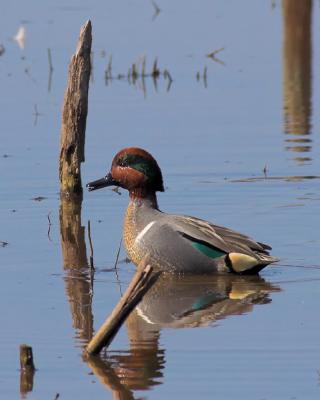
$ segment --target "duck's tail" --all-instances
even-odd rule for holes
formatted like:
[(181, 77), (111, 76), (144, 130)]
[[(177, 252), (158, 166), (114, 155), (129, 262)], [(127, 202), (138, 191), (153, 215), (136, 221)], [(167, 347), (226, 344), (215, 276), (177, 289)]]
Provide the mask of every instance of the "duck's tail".
[(255, 257), (245, 254), (232, 252), (227, 255), (229, 264), (233, 271), (240, 274), (255, 274), (262, 270), (263, 268), (272, 263), (279, 261), (279, 259), (268, 254), (260, 252), (255, 252)]

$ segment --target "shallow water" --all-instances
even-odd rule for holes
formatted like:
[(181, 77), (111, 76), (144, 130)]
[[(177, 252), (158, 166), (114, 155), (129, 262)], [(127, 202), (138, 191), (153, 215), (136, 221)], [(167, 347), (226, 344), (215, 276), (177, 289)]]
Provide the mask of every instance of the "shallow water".
[[(288, 2), (227, 1), (180, 2), (158, 1), (161, 12), (155, 17), (152, 2), (86, 2), (78, 1), (48, 3), (10, 1), (1, 7), (0, 42), (6, 49), (0, 57), (1, 107), (1, 130), (0, 161), (2, 176), (0, 203), (1, 311), (1, 327), (0, 398), (54, 398), (58, 392), (61, 399), (112, 398), (184, 398), (303, 399), (319, 398), (320, 362), (318, 299), (320, 293), (319, 234), (320, 169), (319, 124), (319, 3), (305, 1), (303, 9), (291, 13), (284, 8)], [(261, 272), (261, 278), (180, 279), (157, 283), (120, 331), (107, 353), (86, 363), (81, 359), (82, 348), (117, 302), (134, 272), (133, 266), (124, 262), (125, 252), (122, 247), (117, 272), (113, 269), (121, 237), (123, 213), (127, 203), (127, 193), (119, 195), (110, 190), (84, 194), (82, 208), (61, 225), (59, 216), (63, 211), (59, 198), (58, 171), (59, 135), (62, 101), (69, 59), (74, 51), (80, 27), (90, 17), (93, 24), (93, 65), (86, 142), (86, 161), (82, 168), (83, 182), (98, 178), (106, 172), (116, 151), (125, 146), (136, 145), (146, 148), (157, 158), (164, 175), (166, 192), (159, 195), (160, 208), (168, 212), (195, 215), (246, 233), (273, 246), (273, 253), (282, 260)], [(105, 73), (111, 53), (113, 75), (126, 74), (130, 66), (145, 54), (149, 71), (156, 56), (161, 70), (168, 69), (174, 81), (168, 91), (168, 80), (160, 77), (156, 86), (147, 78), (145, 93), (141, 80), (131, 85), (124, 79), (105, 82)], [(18, 351), (21, 343), (33, 345), (36, 368), (32, 392), (21, 393)], [(90, 253), (86, 224), (90, 218), (96, 273), (91, 278), (86, 265)], [(10, 39), (22, 24), (26, 32), (24, 50)], [(50, 80), (47, 48), (51, 50), (54, 69)], [(204, 55), (223, 47), (214, 61)], [(293, 26), (301, 26), (301, 36), (297, 37)], [(207, 66), (207, 82), (202, 78)]]

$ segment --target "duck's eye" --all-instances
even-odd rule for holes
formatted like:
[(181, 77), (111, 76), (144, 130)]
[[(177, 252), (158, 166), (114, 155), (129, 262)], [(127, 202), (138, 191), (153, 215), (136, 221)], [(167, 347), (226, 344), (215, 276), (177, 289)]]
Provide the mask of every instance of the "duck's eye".
[(127, 162), (126, 162), (125, 158), (122, 158), (118, 160), (117, 164), (118, 166), (123, 167), (127, 166)]
[(118, 160), (117, 165), (120, 167), (127, 167), (128, 165), (128, 158), (129, 157), (125, 156), (123, 157), (122, 157)]

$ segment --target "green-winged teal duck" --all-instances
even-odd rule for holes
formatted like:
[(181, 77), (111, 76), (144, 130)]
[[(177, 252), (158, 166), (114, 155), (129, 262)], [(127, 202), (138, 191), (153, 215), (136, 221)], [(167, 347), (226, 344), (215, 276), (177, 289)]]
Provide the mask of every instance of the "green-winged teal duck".
[(124, 224), (124, 240), (127, 251), (131, 260), (137, 265), (148, 252), (152, 265), (166, 271), (185, 273), (231, 272), (245, 274), (257, 273), (263, 268), (269, 264), (277, 261), (278, 259), (269, 255), (270, 246), (256, 241), (247, 236), (227, 228), (213, 224), (201, 219), (189, 216), (169, 214), (159, 211), (156, 194), (157, 191), (164, 191), (162, 173), (156, 161), (151, 154), (140, 148), (131, 147), (124, 149), (117, 153), (112, 162), (111, 170), (104, 178), (91, 182), (87, 186), (90, 191), (113, 185), (129, 190), (130, 200), (126, 213)]

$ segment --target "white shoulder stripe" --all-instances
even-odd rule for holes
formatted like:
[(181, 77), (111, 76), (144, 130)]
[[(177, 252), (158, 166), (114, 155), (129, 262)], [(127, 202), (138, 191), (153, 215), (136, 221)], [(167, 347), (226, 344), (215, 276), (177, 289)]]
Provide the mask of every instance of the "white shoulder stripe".
[(157, 221), (153, 221), (151, 222), (145, 226), (145, 227), (137, 236), (135, 240), (135, 243), (140, 241), (142, 238), (150, 229), (155, 223)]

